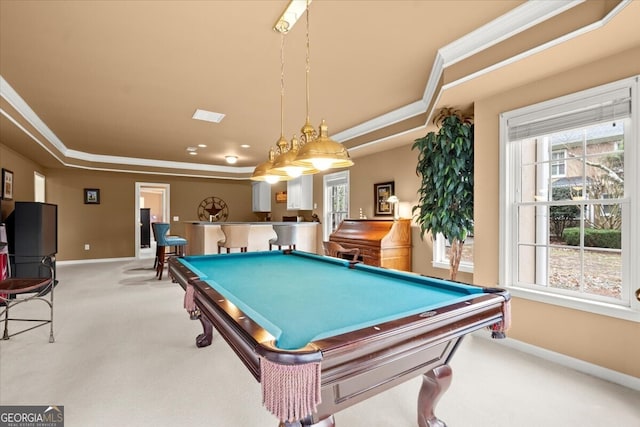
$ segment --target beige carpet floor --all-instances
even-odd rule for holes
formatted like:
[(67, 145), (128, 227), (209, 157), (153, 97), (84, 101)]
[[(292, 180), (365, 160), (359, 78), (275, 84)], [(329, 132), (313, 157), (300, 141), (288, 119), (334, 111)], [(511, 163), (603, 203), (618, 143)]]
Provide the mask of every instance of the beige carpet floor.
[[(102, 263), (58, 265), (59, 283), (55, 293), (55, 343), (48, 344), (48, 329), (40, 328), (0, 342), (0, 405), (64, 405), (66, 427), (147, 426), (276, 427), (278, 423), (261, 405), (260, 387), (224, 341), (216, 334), (212, 346), (200, 350), (194, 346), (195, 337), (202, 331), (199, 322), (190, 320), (182, 308), (182, 289), (167, 278), (155, 280), (151, 259)], [(454, 377), (452, 386), (439, 403), (436, 413), (451, 427), (565, 427), (640, 427), (640, 393), (543, 360), (473, 334), (466, 338), (452, 362)], [(416, 400), (421, 379), (417, 378), (336, 414), (337, 427), (416, 427)], [(13, 314), (31, 315), (45, 312), (44, 304), (28, 303)]]

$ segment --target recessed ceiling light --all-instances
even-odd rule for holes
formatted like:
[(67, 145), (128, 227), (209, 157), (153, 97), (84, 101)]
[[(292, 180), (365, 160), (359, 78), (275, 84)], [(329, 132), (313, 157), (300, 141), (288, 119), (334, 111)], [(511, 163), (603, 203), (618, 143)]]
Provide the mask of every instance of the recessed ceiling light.
[(189, 152), (196, 152), (198, 148), (190, 146), (186, 148), (186, 151)]
[(250, 148), (250, 145), (248, 144), (243, 144), (239, 147), (244, 148)]
[(189, 155), (193, 155), (194, 156), (198, 154), (198, 153), (194, 151), (190, 151), (189, 154)]
[(238, 161), (238, 157), (233, 155), (227, 155), (229, 156), (225, 156), (226, 162), (230, 164), (234, 164)]
[(192, 117), (194, 119), (206, 121), (216, 123), (220, 123), (225, 116), (225, 114), (199, 109), (197, 109)]
[(205, 148), (208, 146), (205, 144), (198, 144), (198, 147), (201, 148)]

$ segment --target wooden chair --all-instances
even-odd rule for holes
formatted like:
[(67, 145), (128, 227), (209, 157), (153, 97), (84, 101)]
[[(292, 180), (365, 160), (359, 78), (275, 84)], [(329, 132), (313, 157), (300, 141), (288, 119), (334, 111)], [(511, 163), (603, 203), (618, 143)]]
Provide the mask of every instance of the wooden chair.
[(225, 236), (225, 238), (218, 241), (218, 253), (221, 253), (221, 248), (225, 247), (228, 254), (232, 248), (239, 248), (241, 252), (247, 252), (248, 244), (248, 240), (250, 228), (250, 224), (225, 224), (221, 225), (221, 229)]
[(344, 258), (343, 255), (353, 255), (352, 261), (358, 261), (358, 259), (360, 252), (359, 248), (353, 248), (349, 249), (345, 248), (341, 245), (335, 242), (329, 241), (323, 241), (323, 244), (325, 255), (338, 258)]
[(269, 250), (272, 250), (272, 246), (278, 246), (278, 249), (280, 249), (284, 246), (289, 246), (289, 249), (296, 249), (297, 233), (297, 226), (293, 225), (275, 225), (274, 223), (273, 228), (276, 234), (276, 237), (269, 240)]

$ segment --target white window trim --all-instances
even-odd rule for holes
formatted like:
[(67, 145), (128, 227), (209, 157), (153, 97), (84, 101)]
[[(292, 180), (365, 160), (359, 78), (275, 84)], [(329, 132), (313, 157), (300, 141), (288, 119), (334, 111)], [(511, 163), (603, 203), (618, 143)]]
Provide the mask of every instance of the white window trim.
[(589, 97), (598, 97), (613, 90), (631, 88), (631, 116), (630, 143), (625, 144), (625, 158), (630, 166), (625, 168), (625, 179), (631, 182), (628, 232), (630, 237), (626, 239), (626, 246), (622, 248), (628, 255), (629, 260), (640, 259), (640, 214), (640, 175), (637, 171), (640, 166), (640, 112), (639, 76), (630, 78), (516, 110), (500, 114), (500, 223), (505, 225), (500, 228), (499, 245), (499, 285), (508, 289), (513, 296), (636, 322), (640, 322), (640, 303), (633, 294), (640, 283), (640, 267), (638, 262), (628, 262), (623, 272), (623, 280), (630, 285), (630, 307), (589, 300), (511, 285), (510, 279), (513, 275), (516, 254), (510, 251), (511, 243), (515, 237), (517, 224), (511, 220), (513, 207), (511, 203), (515, 189), (515, 181), (511, 179), (516, 159), (516, 151), (509, 142), (507, 121), (516, 118), (530, 116), (541, 110), (555, 109), (564, 110), (570, 105)]
[(329, 174), (323, 175), (323, 216), (322, 214), (323, 222), (323, 240), (328, 240), (333, 230), (330, 230), (330, 224), (327, 218), (330, 204), (328, 188), (337, 182), (345, 182), (347, 186), (347, 218), (349, 217), (350, 207), (350, 175), (348, 170), (345, 170)]
[[(449, 269), (450, 265), (448, 256), (448, 252), (446, 246), (446, 240), (444, 236), (439, 232), (433, 242), (433, 253), (432, 266), (435, 268)], [(474, 264), (470, 262), (461, 261), (459, 265), (458, 271), (463, 272), (469, 273), (473, 273), (474, 269)]]

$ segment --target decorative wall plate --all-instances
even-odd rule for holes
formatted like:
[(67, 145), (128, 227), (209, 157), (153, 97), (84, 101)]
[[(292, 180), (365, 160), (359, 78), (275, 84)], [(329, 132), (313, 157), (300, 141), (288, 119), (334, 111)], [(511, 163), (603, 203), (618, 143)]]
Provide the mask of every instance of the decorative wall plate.
[(223, 222), (227, 220), (229, 213), (227, 204), (221, 199), (214, 196), (204, 198), (198, 207), (198, 218), (202, 221)]

